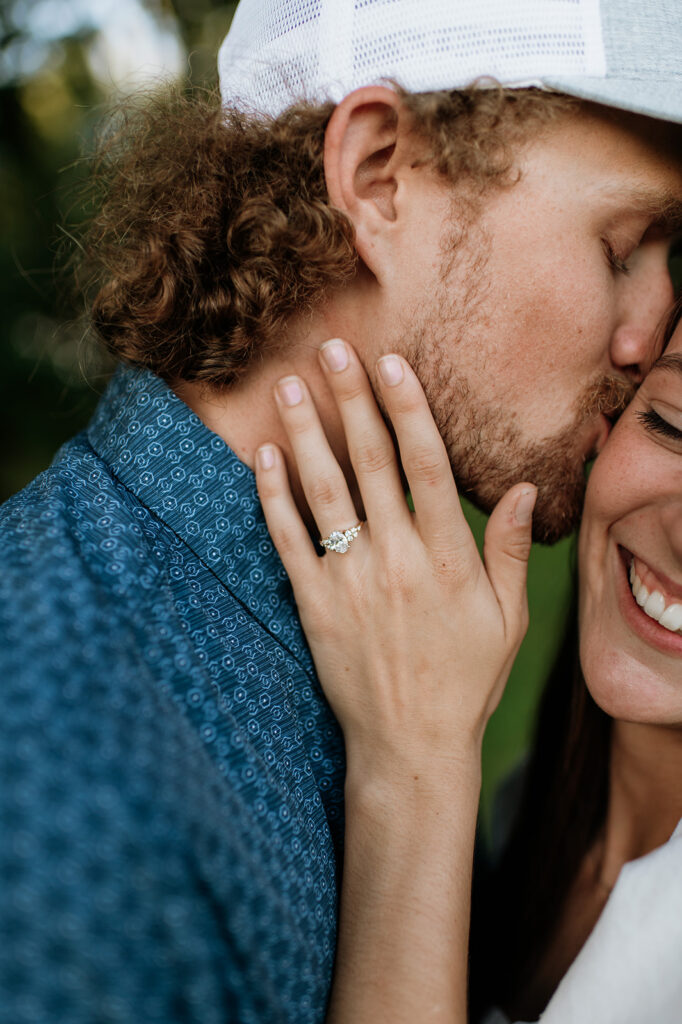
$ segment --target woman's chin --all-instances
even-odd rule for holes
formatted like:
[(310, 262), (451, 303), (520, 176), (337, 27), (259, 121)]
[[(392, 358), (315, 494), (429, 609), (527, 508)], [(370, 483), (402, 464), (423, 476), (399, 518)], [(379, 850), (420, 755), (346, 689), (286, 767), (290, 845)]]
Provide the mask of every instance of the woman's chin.
[(596, 704), (613, 719), (635, 723), (666, 726), (682, 726), (682, 683), (674, 684), (653, 667), (642, 663), (621, 649), (609, 648), (602, 643), (581, 640), (581, 663), (586, 686)]

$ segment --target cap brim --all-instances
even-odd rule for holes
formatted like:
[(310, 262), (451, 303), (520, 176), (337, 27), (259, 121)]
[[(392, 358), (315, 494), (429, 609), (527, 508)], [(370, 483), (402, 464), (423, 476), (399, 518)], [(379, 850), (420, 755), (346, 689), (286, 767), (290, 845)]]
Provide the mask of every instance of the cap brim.
[(682, 84), (668, 78), (664, 80), (617, 78), (604, 78), (558, 79), (542, 77), (542, 81), (548, 87), (587, 100), (639, 114), (676, 123), (682, 123)]

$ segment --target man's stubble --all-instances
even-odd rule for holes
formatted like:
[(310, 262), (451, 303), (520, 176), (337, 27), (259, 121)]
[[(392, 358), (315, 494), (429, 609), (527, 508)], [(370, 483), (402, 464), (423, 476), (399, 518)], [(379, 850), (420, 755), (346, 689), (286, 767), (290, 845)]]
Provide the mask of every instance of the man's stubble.
[[(462, 247), (462, 238), (445, 238), (441, 284), (429, 306), (424, 304), (402, 336), (401, 349), (420, 380), (447, 451), (459, 491), (488, 513), (512, 485), (525, 480), (537, 485), (538, 494), (533, 521), (533, 539), (550, 545), (575, 529), (580, 520), (586, 485), (585, 463), (590, 456), (577, 441), (585, 424), (601, 413), (611, 417), (619, 415), (634, 395), (633, 385), (617, 375), (599, 375), (577, 398), (572, 424), (551, 438), (535, 442), (523, 436), (512, 411), (483, 399), (475, 375), (464, 374), (457, 356), (474, 337), (479, 344), (487, 300), (486, 271), (488, 243), (482, 232), (476, 232), (476, 255), (472, 256), (471, 235)], [(529, 367), (528, 393), (536, 386)], [(453, 289), (455, 275), (461, 286)]]

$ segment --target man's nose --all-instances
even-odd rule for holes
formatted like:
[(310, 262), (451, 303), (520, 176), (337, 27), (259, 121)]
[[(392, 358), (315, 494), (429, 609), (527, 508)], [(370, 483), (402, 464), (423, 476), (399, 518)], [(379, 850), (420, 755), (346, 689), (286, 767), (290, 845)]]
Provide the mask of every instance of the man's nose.
[(618, 323), (612, 338), (610, 355), (614, 366), (636, 383), (640, 383), (659, 354), (660, 330), (674, 299), (673, 289), (668, 267), (668, 242), (661, 240), (642, 242), (629, 261), (630, 273), (620, 284), (620, 295)]

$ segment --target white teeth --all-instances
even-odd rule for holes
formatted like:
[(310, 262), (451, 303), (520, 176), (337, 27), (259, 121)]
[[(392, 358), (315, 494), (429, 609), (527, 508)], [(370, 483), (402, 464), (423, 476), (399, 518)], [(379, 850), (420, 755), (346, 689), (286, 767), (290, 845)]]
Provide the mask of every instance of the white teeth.
[(682, 604), (674, 604), (667, 607), (659, 619), (659, 624), (671, 631), (678, 631), (682, 632)]
[(672, 604), (667, 606), (663, 595), (657, 590), (649, 591), (636, 573), (633, 560), (630, 567), (629, 575), (632, 592), (637, 603), (647, 615), (656, 621), (662, 626), (669, 631), (682, 633), (682, 604)]
[(643, 607), (645, 613), (654, 620), (659, 621), (666, 607), (663, 595), (658, 590), (653, 590), (647, 599)]

